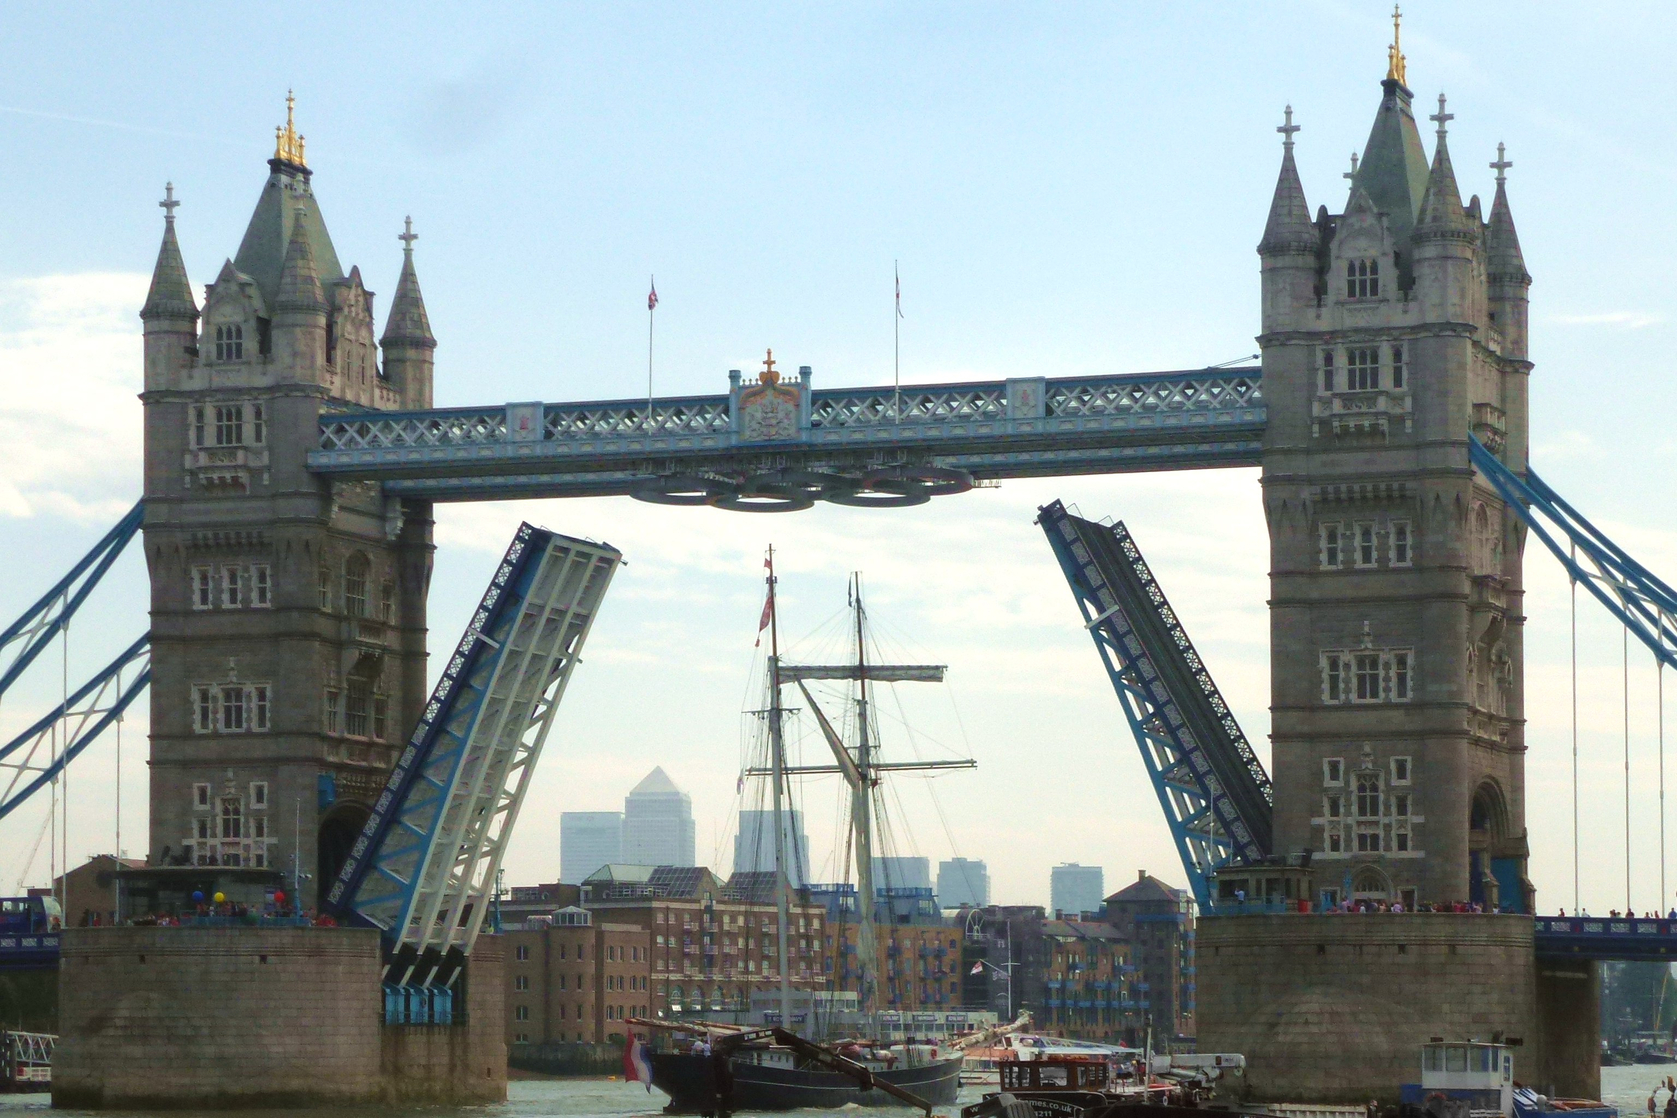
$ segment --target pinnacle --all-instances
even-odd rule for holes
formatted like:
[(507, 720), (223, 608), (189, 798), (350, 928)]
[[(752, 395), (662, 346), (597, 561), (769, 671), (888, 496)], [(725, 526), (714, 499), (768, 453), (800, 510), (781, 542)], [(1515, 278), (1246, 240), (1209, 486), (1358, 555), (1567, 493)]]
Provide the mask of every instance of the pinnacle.
[(387, 345), (394, 343), (434, 347), (436, 343), (429, 322), (414, 264), (412, 242), (418, 238), (412, 231), (410, 218), (404, 233), (398, 236), (404, 241), (404, 257), (402, 269), (381, 343)]
[(1494, 279), (1509, 277), (1518, 282), (1530, 283), (1530, 277), (1525, 268), (1522, 251), (1507, 198), (1505, 179), (1499, 176), (1487, 227), (1486, 240), (1488, 269)]
[(327, 307), (316, 263), (306, 230), (301, 205), (284, 255), (275, 308), (281, 311), (290, 310), (325, 311)]
[(1315, 252), (1318, 238), (1294, 159), (1290, 134), (1284, 149), (1283, 159), (1263, 237), (1258, 247), (1260, 254), (1277, 254), (1289, 252)]
[(1435, 154), (1422, 199), (1416, 226), (1417, 231), (1438, 231), (1470, 228), (1471, 224), (1465, 211), (1449, 154), (1444, 129), (1440, 127)]
[(172, 183), (167, 198), (158, 204), (166, 208), (166, 223), (147, 298), (140, 312), (142, 319), (163, 318), (180, 318), (197, 319), (199, 313), (185, 268), (175, 229), (174, 208), (180, 204), (173, 199)]

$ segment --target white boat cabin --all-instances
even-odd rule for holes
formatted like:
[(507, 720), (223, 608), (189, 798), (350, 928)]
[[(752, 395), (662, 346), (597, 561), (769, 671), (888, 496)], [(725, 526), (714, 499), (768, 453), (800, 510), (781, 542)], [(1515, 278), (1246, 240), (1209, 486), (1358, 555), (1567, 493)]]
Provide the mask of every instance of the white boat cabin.
[(1421, 1089), (1426, 1094), (1436, 1091), (1448, 1093), (1473, 1092), (1488, 1103), (1487, 1095), (1494, 1092), (1500, 1103), (1499, 1109), (1504, 1116), (1513, 1114), (1512, 1052), (1503, 1044), (1475, 1042), (1434, 1042), (1422, 1045)]

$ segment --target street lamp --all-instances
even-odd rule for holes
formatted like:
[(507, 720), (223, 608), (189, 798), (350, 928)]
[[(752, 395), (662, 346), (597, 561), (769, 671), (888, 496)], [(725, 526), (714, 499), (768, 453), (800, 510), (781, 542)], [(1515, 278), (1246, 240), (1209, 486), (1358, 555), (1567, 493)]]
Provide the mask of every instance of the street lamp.
[[(1002, 976), (1007, 984), (1007, 1020), (1010, 1022), (1015, 1019), (1012, 988), (1012, 969), (1017, 965), (1013, 958), (1010, 920), (1003, 920), (1006, 932), (1007, 960), (1003, 968), (984, 960), (977, 960), (978, 964)], [(974, 938), (973, 925), (975, 917), (980, 931), (988, 917), (983, 911), (975, 908), (970, 911), (966, 919), (963, 933), (968, 938)]]

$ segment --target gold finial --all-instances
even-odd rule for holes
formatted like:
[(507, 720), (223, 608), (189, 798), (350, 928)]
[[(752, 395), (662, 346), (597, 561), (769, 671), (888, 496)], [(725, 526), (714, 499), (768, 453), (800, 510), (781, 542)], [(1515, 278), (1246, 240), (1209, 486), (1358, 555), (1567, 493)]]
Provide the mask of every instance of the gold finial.
[(276, 127), (276, 140), (275, 159), (302, 167), (306, 167), (304, 144), (304, 138), (296, 132), (294, 124), (294, 110), (295, 98), (289, 89), (286, 100), (287, 108), (287, 121), (283, 127)]
[(1401, 12), (1398, 5), (1394, 3), (1393, 16), (1393, 41), (1388, 50), (1389, 65), (1387, 79), (1394, 80), (1407, 86), (1405, 57), (1401, 51)]
[(767, 350), (763, 371), (759, 376), (759, 384), (778, 384), (780, 377), (776, 370), (771, 348)]

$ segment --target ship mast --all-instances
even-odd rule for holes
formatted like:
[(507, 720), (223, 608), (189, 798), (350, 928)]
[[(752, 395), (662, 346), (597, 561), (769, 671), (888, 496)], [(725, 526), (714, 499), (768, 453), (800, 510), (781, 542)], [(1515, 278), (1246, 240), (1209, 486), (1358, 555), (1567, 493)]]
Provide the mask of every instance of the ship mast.
[(771, 544), (766, 560), (768, 605), (771, 635), (770, 677), (771, 699), (769, 710), (772, 770), (775, 884), (777, 907), (777, 948), (780, 979), (781, 1028), (792, 1029), (790, 963), (788, 953), (788, 926), (789, 918), (787, 861), (782, 801), (785, 782), (785, 764), (776, 606), (776, 581), (773, 565), (773, 549)]
[(864, 1015), (870, 1012), (878, 984), (877, 936), (872, 858), (872, 744), (869, 737), (868, 694), (860, 574), (852, 574), (852, 583), (856, 644), (856, 677), (858, 682), (856, 774), (852, 782), (852, 821), (858, 892), (858, 925), (857, 938), (858, 960), (861, 972), (858, 984), (859, 1008)]

